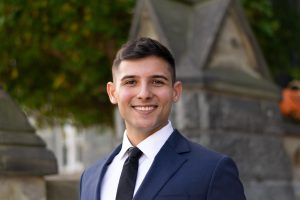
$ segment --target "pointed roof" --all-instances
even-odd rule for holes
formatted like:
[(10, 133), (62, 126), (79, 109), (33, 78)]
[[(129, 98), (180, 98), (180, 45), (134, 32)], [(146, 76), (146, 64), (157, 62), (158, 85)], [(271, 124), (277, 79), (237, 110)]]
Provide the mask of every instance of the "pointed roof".
[[(142, 13), (146, 10), (158, 35), (160, 41), (169, 47), (176, 58), (178, 68), (178, 75), (184, 78), (185, 77), (194, 78), (201, 76), (210, 56), (215, 44), (216, 40), (224, 22), (226, 16), (229, 11), (229, 7), (232, 7), (236, 14), (239, 25), (243, 29), (255, 52), (260, 74), (267, 79), (271, 78), (262, 54), (238, 3), (233, 0), (210, 0), (206, 1), (200, 0), (163, 0), (140, 0), (137, 5), (135, 14), (130, 33), (130, 38), (134, 38), (138, 36), (142, 17)], [(188, 71), (186, 67), (190, 68)]]
[[(159, 40), (171, 50), (175, 58), (177, 67), (177, 77), (181, 80), (190, 83), (195, 83), (200, 84), (220, 90), (228, 89), (232, 91), (238, 91), (244, 93), (253, 93), (273, 98), (277, 98), (279, 90), (272, 82), (270, 74), (262, 53), (240, 6), (236, 0), (140, 0), (137, 5), (130, 32), (130, 39), (142, 36), (152, 37)], [(228, 34), (233, 26), (234, 33)], [(232, 37), (231, 41), (226, 41), (228, 36)], [(148, 30), (140, 31), (147, 26)], [(230, 48), (234, 49), (236, 45), (235, 54)], [(250, 88), (247, 92), (244, 88)]]

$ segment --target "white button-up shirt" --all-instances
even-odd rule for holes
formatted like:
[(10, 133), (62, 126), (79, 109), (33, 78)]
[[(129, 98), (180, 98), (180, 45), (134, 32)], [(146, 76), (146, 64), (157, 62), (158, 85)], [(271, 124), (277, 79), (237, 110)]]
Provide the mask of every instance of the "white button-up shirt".
[[(155, 157), (174, 130), (170, 121), (169, 120), (168, 124), (158, 131), (148, 137), (136, 146), (144, 153), (139, 160), (139, 166), (135, 188), (134, 192), (134, 196), (140, 186), (151, 166), (153, 162)], [(125, 130), (123, 137), (122, 148), (118, 155), (116, 155), (112, 162), (108, 167), (103, 179), (101, 187), (101, 200), (112, 200), (116, 198), (116, 194), (120, 176), (122, 171), (123, 165), (128, 156), (127, 152), (128, 148), (134, 146), (130, 143)]]

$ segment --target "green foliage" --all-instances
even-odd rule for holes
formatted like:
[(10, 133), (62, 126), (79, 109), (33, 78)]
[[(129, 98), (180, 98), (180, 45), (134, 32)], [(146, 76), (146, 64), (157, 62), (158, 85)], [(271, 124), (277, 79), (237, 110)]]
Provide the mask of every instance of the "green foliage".
[[(135, 0), (112, 0), (108, 1), (100, 0), (69, 0), (65, 1), (57, 0), (1, 0), (0, 8), (0, 85), (32, 114), (36, 115), (40, 119), (52, 119), (59, 116), (60, 119), (72, 119), (83, 125), (94, 123), (112, 124), (112, 107), (108, 100), (105, 90), (106, 83), (110, 77), (110, 67), (117, 48), (126, 40), (130, 25), (132, 10), (135, 4)], [(290, 1), (268, 0), (240, 0), (245, 10), (249, 21), (267, 60), (269, 66), (274, 77), (289, 73), (293, 79), (300, 79), (300, 22), (299, 11)]]
[(261, 0), (254, 1), (252, 0), (241, 0), (245, 10), (248, 19), (263, 51), (271, 71), (275, 79), (282, 85), (286, 84), (279, 81), (287, 76), (291, 79), (300, 79), (300, 7), (296, 5), (296, 1)]
[(126, 40), (131, 20), (131, 13), (134, 4), (134, 0), (112, 0), (108, 2), (103, 0), (70, 0), (66, 1), (54, 0), (24, 0), (1, 0), (0, 5), (0, 85), (29, 111), (39, 111), (32, 114), (39, 116), (46, 116), (72, 119), (84, 125), (94, 123), (111, 123), (112, 117), (112, 107), (109, 102), (105, 91), (106, 83), (110, 77), (110, 68), (115, 53), (120, 44)]

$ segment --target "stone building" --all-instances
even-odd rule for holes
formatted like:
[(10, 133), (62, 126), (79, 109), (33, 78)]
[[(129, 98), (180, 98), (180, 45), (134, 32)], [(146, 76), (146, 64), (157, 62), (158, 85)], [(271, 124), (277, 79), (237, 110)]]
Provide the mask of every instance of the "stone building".
[[(184, 90), (181, 101), (177, 103), (173, 109), (172, 118), (176, 127), (190, 138), (208, 147), (229, 155), (236, 161), (240, 171), (240, 175), (245, 187), (245, 192), (248, 200), (292, 200), (296, 198), (293, 183), (293, 174), (290, 160), (283, 142), (292, 138), (284, 138), (285, 130), (281, 118), (278, 105), (280, 98), (280, 89), (273, 83), (266, 63), (254, 36), (241, 8), (238, 1), (230, 0), (141, 0), (137, 3), (129, 38), (145, 36), (157, 39), (170, 48), (176, 59), (178, 78), (183, 82)], [(118, 127), (122, 127), (122, 123), (118, 123)]]

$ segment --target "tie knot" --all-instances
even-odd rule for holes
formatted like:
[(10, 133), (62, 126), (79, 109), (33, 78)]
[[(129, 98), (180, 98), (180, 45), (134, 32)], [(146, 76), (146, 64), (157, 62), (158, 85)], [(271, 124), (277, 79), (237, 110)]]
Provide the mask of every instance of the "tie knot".
[(143, 153), (140, 149), (136, 147), (133, 147), (128, 150), (129, 152), (128, 151), (129, 155), (128, 158), (131, 160), (139, 160), (139, 159)]

